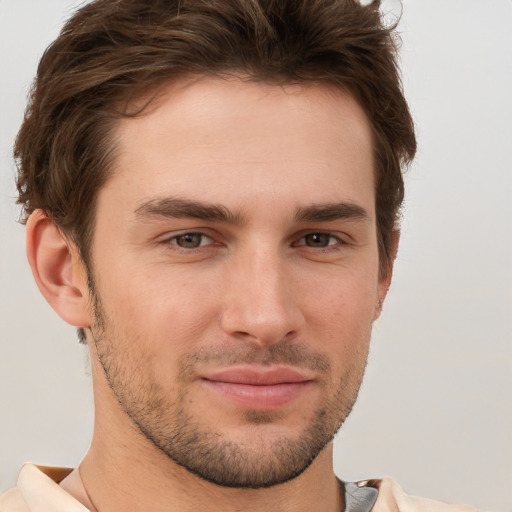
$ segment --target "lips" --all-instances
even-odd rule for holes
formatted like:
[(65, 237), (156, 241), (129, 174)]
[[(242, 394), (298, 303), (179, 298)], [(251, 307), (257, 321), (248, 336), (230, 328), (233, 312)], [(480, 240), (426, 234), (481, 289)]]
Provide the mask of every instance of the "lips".
[(269, 369), (249, 367), (237, 367), (216, 372), (202, 377), (203, 383), (212, 391), (222, 398), (242, 407), (261, 410), (279, 408), (297, 399), (311, 383), (312, 379), (295, 369), (286, 367), (274, 367)]

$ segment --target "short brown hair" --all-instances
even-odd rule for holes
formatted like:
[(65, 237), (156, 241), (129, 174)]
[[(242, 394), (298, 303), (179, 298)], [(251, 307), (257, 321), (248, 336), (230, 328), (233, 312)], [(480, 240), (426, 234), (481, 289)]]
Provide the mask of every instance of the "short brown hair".
[(402, 167), (412, 161), (416, 148), (413, 123), (402, 91), (396, 60), (395, 27), (384, 26), (379, 13), (379, 1), (365, 7), (354, 0), (96, 0), (77, 11), (64, 26), (59, 36), (47, 49), (40, 62), (23, 123), (15, 144), (14, 155), (18, 165), (18, 202), (24, 206), (24, 220), (35, 209), (41, 209), (74, 241), (87, 265), (94, 226), (95, 201), (100, 188), (108, 178), (113, 156), (111, 131), (116, 119), (134, 114), (126, 108), (144, 92), (160, 83), (199, 73), (221, 76), (240, 73), (252, 79), (274, 83), (330, 83), (352, 94), (366, 113), (372, 127), (374, 138), (377, 227), (381, 272), (389, 267), (392, 238), (404, 193)]

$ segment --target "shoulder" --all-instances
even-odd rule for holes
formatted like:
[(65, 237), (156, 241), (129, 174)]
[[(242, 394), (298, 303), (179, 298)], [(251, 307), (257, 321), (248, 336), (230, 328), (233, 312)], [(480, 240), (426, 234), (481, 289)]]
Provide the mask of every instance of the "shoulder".
[(30, 511), (21, 493), (18, 488), (12, 488), (0, 496), (0, 512), (30, 512)]
[(25, 464), (20, 470), (16, 486), (0, 496), (0, 512), (31, 512), (46, 510), (54, 512), (88, 512), (87, 508), (82, 505), (59, 486), (59, 482), (73, 470), (69, 468), (63, 468), (40, 466), (36, 466), (32, 464)]
[(390, 478), (385, 478), (381, 480), (370, 480), (361, 484), (377, 488), (378, 492), (377, 499), (371, 512), (480, 512), (471, 506), (450, 504), (434, 500), (408, 495), (403, 491), (399, 484)]

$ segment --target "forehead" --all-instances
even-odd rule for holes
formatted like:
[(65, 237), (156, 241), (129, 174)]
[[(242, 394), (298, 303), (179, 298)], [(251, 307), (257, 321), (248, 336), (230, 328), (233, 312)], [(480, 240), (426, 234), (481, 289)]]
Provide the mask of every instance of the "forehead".
[(210, 201), (243, 201), (260, 193), (283, 194), (297, 202), (337, 202), (341, 191), (346, 196), (362, 191), (373, 200), (373, 155), (371, 129), (364, 112), (349, 94), (328, 85), (306, 84), (281, 86), (235, 78), (193, 77), (165, 86), (142, 116), (120, 120), (115, 130), (116, 157), (113, 176), (104, 188), (116, 187), (119, 194), (125, 193), (127, 201), (163, 195), (193, 194), (195, 199)]

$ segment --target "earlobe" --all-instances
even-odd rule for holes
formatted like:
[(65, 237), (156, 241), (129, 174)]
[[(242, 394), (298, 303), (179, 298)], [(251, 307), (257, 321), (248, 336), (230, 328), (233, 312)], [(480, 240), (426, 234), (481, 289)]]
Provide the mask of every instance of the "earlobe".
[(385, 272), (380, 276), (377, 293), (377, 301), (375, 310), (374, 321), (381, 315), (383, 304), (391, 284), (394, 264), (397, 255), (400, 236), (400, 231), (396, 228), (392, 234), (392, 243), (389, 252), (389, 262)]
[(90, 320), (88, 302), (88, 293), (86, 273), (75, 246), (68, 241), (56, 225), (40, 210), (35, 210), (30, 216), (27, 222), (27, 256), (37, 285), (44, 297), (61, 318), (70, 324), (79, 327), (90, 327)]

